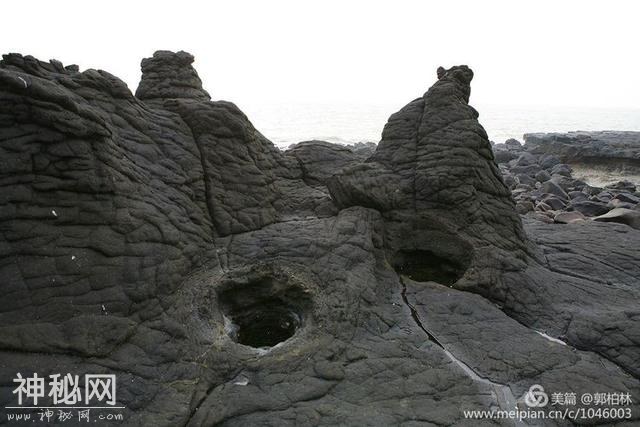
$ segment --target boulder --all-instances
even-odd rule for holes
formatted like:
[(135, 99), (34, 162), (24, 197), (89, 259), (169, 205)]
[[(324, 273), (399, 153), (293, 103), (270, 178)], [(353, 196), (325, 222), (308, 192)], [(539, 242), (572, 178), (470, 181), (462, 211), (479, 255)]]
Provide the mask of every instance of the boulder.
[(569, 196), (561, 186), (553, 180), (550, 180), (543, 183), (542, 182), (541, 191), (547, 193), (553, 194), (564, 200), (568, 200)]
[(615, 200), (619, 200), (619, 201), (633, 204), (637, 204), (640, 203), (640, 197), (638, 197), (632, 194), (625, 192), (621, 192), (623, 193), (618, 193), (612, 198)]
[(580, 191), (572, 191), (568, 193), (568, 195), (572, 202), (576, 202), (588, 200), (588, 197), (584, 192)]
[(505, 184), (508, 188), (513, 189), (517, 186), (518, 182), (516, 180), (513, 175), (509, 174), (505, 174), (507, 175), (503, 175), (503, 180)]
[(551, 174), (553, 175), (558, 174), (556, 175), (561, 175), (567, 177), (571, 177), (572, 172), (572, 168), (567, 164), (555, 164), (551, 169)]
[(556, 210), (563, 210), (566, 206), (566, 202), (558, 198), (557, 196), (553, 195), (548, 195), (542, 199), (542, 203), (543, 203), (551, 207), (551, 209)]
[(545, 202), (541, 202), (543, 201), (536, 203), (535, 208), (536, 211), (544, 212), (553, 211), (553, 208)]
[(537, 221), (547, 224), (552, 224), (554, 223), (553, 216), (551, 216), (545, 212), (541, 212), (537, 211), (531, 214), (531, 218)]
[(526, 184), (518, 184), (514, 190), (512, 191), (512, 195), (515, 197), (518, 193), (522, 194), (522, 193), (526, 194), (530, 193), (533, 189), (534, 188), (530, 185)]
[(542, 170), (538, 172), (537, 172), (535, 176), (535, 179), (539, 182), (543, 183), (551, 179), (551, 175), (546, 170)]
[(533, 177), (541, 170), (539, 165), (535, 164), (531, 164), (533, 165), (521, 166), (514, 166), (510, 168), (510, 172), (514, 174), (524, 174)]
[(554, 222), (564, 224), (568, 224), (576, 222), (585, 221), (586, 217), (581, 213), (577, 211), (571, 212), (560, 212), (554, 216)]
[(604, 189), (602, 188), (589, 185), (585, 185), (582, 190), (586, 194), (591, 196), (592, 195), (596, 195), (602, 192)]
[(585, 184), (583, 181), (578, 180), (562, 175), (554, 174), (551, 180), (562, 188), (565, 192), (574, 191), (581, 191)]
[(619, 181), (615, 183), (605, 186), (605, 188), (609, 189), (620, 190), (632, 193), (636, 191), (636, 186), (634, 183), (627, 180), (623, 180), (625, 181)]
[(545, 154), (540, 157), (540, 162), (539, 162), (541, 167), (547, 170), (551, 170), (554, 166), (560, 164), (561, 160), (556, 156), (547, 154)]
[(512, 196), (514, 200), (518, 200), (524, 197), (528, 199), (530, 198), (531, 192), (531, 187), (524, 185), (518, 184), (512, 191)]
[(516, 211), (521, 215), (523, 215), (529, 212), (534, 210), (534, 206), (532, 202), (528, 200), (524, 200), (522, 201), (518, 201), (516, 204)]
[(614, 198), (614, 194), (608, 191), (604, 191), (599, 193), (592, 199), (595, 200), (600, 201), (605, 203), (608, 202)]
[(635, 229), (640, 230), (640, 212), (631, 209), (623, 208), (615, 208), (605, 214), (598, 216), (593, 218), (594, 221), (607, 222), (614, 222), (618, 223), (625, 224)]
[(512, 138), (507, 140), (506, 140), (504, 144), (509, 151), (521, 151), (523, 148), (522, 144), (517, 140)]
[(601, 215), (609, 211), (606, 203), (598, 202), (589, 200), (585, 201), (571, 202), (570, 206), (573, 210), (577, 211), (589, 217), (593, 217)]
[(518, 156), (513, 151), (509, 151), (505, 149), (504, 150), (500, 150), (496, 149), (494, 152), (495, 161), (498, 163), (507, 163), (516, 158)]
[(633, 209), (637, 205), (632, 203), (624, 202), (618, 199), (611, 199), (607, 204), (608, 209), (620, 208)]
[(537, 164), (537, 157), (532, 154), (528, 152), (524, 152), (513, 162), (513, 166), (526, 166), (533, 165)]
[(515, 178), (518, 183), (520, 184), (527, 185), (534, 188), (537, 181), (529, 176), (530, 175), (522, 174), (517, 174)]

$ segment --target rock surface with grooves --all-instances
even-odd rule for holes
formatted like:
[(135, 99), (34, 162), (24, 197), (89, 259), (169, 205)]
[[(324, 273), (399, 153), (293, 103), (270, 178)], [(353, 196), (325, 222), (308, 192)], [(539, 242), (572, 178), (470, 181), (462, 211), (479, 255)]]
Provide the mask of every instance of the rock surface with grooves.
[[(160, 52), (142, 62), (143, 76), (135, 97), (121, 80), (102, 70), (85, 70), (15, 54), (5, 55), (0, 63), (0, 228), (0, 281), (4, 293), (0, 306), (0, 375), (7, 385), (17, 374), (117, 374), (117, 399), (127, 425), (495, 425), (491, 420), (465, 420), (462, 410), (525, 407), (524, 394), (535, 382), (549, 392), (621, 392), (640, 397), (639, 326), (640, 231), (623, 224), (584, 221), (551, 225), (519, 216), (475, 110), (468, 104), (473, 73), (466, 65), (438, 70), (435, 86), (388, 119), (380, 144), (371, 156), (321, 142), (303, 143), (284, 153), (275, 148), (233, 103), (210, 100), (186, 52)], [(246, 328), (263, 333), (268, 346), (253, 347)], [(0, 388), (2, 405), (16, 404), (10, 385)], [(638, 422), (640, 412), (635, 398), (628, 426)], [(522, 158), (517, 167), (531, 167), (530, 159)]]

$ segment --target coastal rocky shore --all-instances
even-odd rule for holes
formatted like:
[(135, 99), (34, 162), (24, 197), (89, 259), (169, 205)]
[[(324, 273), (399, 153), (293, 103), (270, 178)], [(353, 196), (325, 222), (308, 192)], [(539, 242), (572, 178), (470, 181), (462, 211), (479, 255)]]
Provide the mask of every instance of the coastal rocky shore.
[[(310, 140), (280, 152), (231, 102), (210, 100), (187, 52), (160, 51), (142, 61), (142, 80), (134, 95), (120, 79), (108, 73), (10, 53), (0, 61), (0, 252), (0, 352), (1, 404), (16, 405), (11, 378), (60, 374), (116, 374), (118, 403), (126, 425), (381, 425), (523, 425), (512, 420), (465, 419), (464, 410), (528, 409), (527, 392), (536, 385), (549, 395), (612, 393), (630, 395), (629, 416), (611, 422), (620, 426), (640, 423), (640, 282), (640, 232), (637, 228), (638, 192), (631, 182), (599, 189), (572, 176), (570, 151), (545, 151), (542, 136), (492, 146), (469, 101), (473, 72), (466, 65), (436, 70), (433, 87), (390, 117), (378, 145), (352, 149)], [(579, 417), (573, 420), (545, 420), (544, 425), (603, 424), (600, 420)], [(578, 399), (572, 409), (589, 407)]]
[(524, 146), (513, 138), (502, 144), (494, 144), (493, 148), (506, 185), (511, 189), (518, 213), (546, 222), (567, 223), (588, 220), (623, 223), (640, 230), (640, 193), (634, 182), (624, 180), (607, 184), (602, 187), (591, 185), (585, 180), (574, 176), (574, 165), (587, 165), (597, 173), (604, 173), (608, 171), (627, 172), (632, 176), (637, 172), (640, 150), (640, 132), (583, 132), (564, 134), (526, 134)]

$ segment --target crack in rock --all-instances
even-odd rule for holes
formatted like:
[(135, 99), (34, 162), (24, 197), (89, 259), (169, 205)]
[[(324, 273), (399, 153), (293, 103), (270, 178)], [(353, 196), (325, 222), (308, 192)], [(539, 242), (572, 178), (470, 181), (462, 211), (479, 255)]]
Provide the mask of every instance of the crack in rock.
[[(517, 401), (509, 385), (495, 382), (479, 374), (472, 368), (453, 354), (439, 341), (435, 335), (426, 328), (414, 306), (408, 300), (406, 294), (407, 288), (404, 277), (401, 274), (400, 279), (402, 286), (401, 296), (404, 303), (409, 309), (412, 317), (417, 326), (426, 334), (430, 341), (434, 342), (445, 354), (449, 359), (462, 369), (464, 373), (474, 381), (490, 386), (496, 396), (500, 409), (504, 411), (518, 410)], [(515, 419), (513, 421), (515, 426), (521, 426), (525, 425), (522, 421)]]

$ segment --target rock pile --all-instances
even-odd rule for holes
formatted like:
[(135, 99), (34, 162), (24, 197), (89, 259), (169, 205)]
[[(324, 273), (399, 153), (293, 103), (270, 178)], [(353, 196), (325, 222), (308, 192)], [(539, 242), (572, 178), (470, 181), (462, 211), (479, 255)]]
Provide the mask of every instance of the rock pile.
[(574, 178), (572, 174), (573, 170), (560, 156), (545, 152), (541, 145), (525, 146), (513, 138), (502, 144), (494, 144), (493, 149), (505, 182), (510, 189), (516, 204), (516, 210), (522, 215), (527, 215), (545, 222), (567, 223), (588, 220), (620, 222), (635, 227), (640, 220), (640, 193), (633, 182), (623, 181), (608, 185), (603, 188), (592, 186), (580, 179)]

